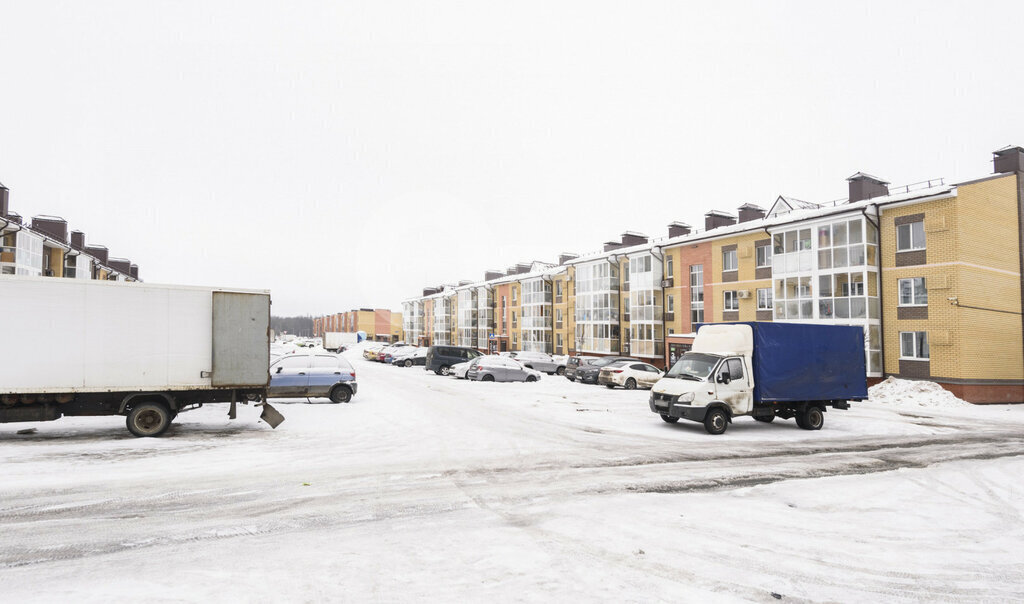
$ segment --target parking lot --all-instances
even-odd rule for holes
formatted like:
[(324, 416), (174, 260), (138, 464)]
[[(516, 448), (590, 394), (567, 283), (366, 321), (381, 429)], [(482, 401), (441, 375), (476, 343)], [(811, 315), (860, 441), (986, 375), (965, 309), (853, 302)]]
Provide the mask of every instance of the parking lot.
[(665, 424), (647, 409), (647, 391), (609, 390), (547, 375), (537, 383), (479, 383), (366, 361), (354, 350), (347, 352), (358, 374), (359, 391), (350, 404), (332, 404), (326, 399), (275, 402), (287, 419), (276, 431), (257, 420), (258, 410), (241, 406), (238, 421), (227, 421), (225, 405), (181, 414), (163, 439), (136, 439), (125, 433), (122, 417), (72, 418), (41, 424), (0, 425), (1, 491), (0, 579), (7, 601), (52, 600), (108, 601), (114, 598), (211, 601), (483, 599), (715, 600), (871, 600), (1018, 599), (1024, 596), (1022, 463), (1024, 409), (1009, 407), (912, 408), (871, 401), (827, 413), (824, 430), (810, 433), (785, 420), (767, 424), (740, 417), (723, 436), (711, 436), (697, 423)]

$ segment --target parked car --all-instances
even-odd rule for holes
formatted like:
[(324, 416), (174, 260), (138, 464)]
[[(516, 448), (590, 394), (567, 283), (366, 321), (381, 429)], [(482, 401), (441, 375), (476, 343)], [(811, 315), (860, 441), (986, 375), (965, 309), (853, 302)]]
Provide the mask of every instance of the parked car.
[(638, 388), (651, 389), (664, 373), (656, 367), (647, 363), (627, 361), (618, 361), (600, 368), (598, 382), (609, 388), (621, 386), (628, 390), (632, 390)]
[(451, 367), (456, 364), (468, 361), (483, 355), (473, 348), (465, 347), (442, 345), (430, 347), (427, 353), (425, 363), (425, 370), (433, 371), (439, 375), (449, 375)]
[(454, 365), (450, 369), (450, 374), (458, 379), (467, 379), (467, 373), (471, 366), (477, 363), (484, 356), (477, 357), (472, 360)]
[(523, 351), (516, 354), (514, 358), (525, 366), (546, 373), (551, 374), (564, 375), (566, 368), (564, 361), (560, 363), (553, 357), (545, 353), (527, 351)]
[(577, 370), (582, 365), (584, 366), (600, 357), (584, 356), (574, 356), (568, 358), (566, 364), (565, 377), (571, 381), (575, 381), (577, 378)]
[(599, 373), (601, 368), (617, 361), (630, 361), (639, 362), (639, 359), (629, 357), (615, 356), (613, 357), (600, 357), (586, 363), (586, 365), (581, 364), (576, 367), (575, 376), (583, 383), (598, 384)]
[(539, 371), (527, 368), (515, 359), (498, 355), (489, 355), (481, 357), (470, 364), (466, 376), (468, 380), (499, 382), (513, 382), (517, 381), (534, 382), (540, 380), (542, 375)]
[(377, 360), (377, 355), (380, 351), (386, 344), (380, 343), (372, 343), (367, 345), (364, 349), (363, 354), (364, 358), (368, 360)]
[(404, 343), (396, 343), (383, 348), (378, 352), (377, 359), (380, 362), (391, 362), (391, 357), (398, 349), (410, 346)]
[(393, 356), (392, 364), (398, 366), (407, 367), (411, 367), (415, 365), (425, 365), (427, 351), (430, 350), (426, 347), (414, 347), (410, 346), (402, 349)]
[(270, 366), (270, 383), (268, 389), (268, 398), (293, 397), (329, 397), (333, 403), (348, 402), (357, 392), (356, 374), (354, 369), (344, 357), (331, 354), (292, 354), (279, 359)]

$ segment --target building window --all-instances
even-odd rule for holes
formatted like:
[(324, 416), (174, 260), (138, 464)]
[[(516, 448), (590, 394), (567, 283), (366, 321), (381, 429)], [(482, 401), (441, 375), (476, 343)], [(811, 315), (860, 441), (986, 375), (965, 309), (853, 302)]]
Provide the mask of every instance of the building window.
[(556, 309), (556, 322), (560, 325), (563, 321), (563, 313), (562, 309)]
[(630, 322), (630, 298), (623, 298), (624, 308), (624, 322)]
[(927, 291), (925, 283), (925, 278), (908, 278), (906, 279), (900, 279), (898, 283), (899, 301), (900, 306), (927, 306)]
[(759, 288), (756, 290), (757, 300), (757, 310), (772, 310), (772, 288)]
[(733, 250), (727, 250), (723, 251), (723, 272), (732, 271), (736, 271), (738, 266), (737, 261), (737, 252), (734, 248)]
[(562, 333), (557, 333), (556, 336), (556, 343), (557, 347), (561, 348), (563, 345), (563, 337)]
[(756, 268), (765, 268), (771, 266), (771, 260), (772, 256), (771, 251), (772, 249), (770, 245), (764, 245), (755, 247), (756, 257)]
[(917, 332), (900, 332), (901, 358), (905, 359), (926, 360), (930, 359), (927, 332), (921, 331)]
[(512, 327), (515, 328), (517, 327), (517, 315), (515, 311), (512, 311), (511, 315), (511, 319)]
[(563, 295), (563, 282), (561, 281), (556, 281), (556, 295), (560, 297)]
[(897, 226), (897, 251), (905, 251), (925, 249), (925, 234), (923, 221), (919, 221)]
[(517, 291), (518, 292), (517, 288), (513, 287), (512, 289), (511, 287), (511, 293), (512, 303), (516, 305), (518, 297)]
[(703, 265), (690, 265), (690, 286), (691, 308), (691, 324), (704, 323), (704, 294)]
[(674, 295), (668, 295), (666, 302), (666, 313), (674, 313)]
[(724, 294), (723, 307), (723, 311), (738, 311), (739, 306), (738, 303), (737, 291), (725, 291)]
[(666, 257), (666, 279), (672, 279), (674, 276), (673, 259), (674, 258), (670, 255)]

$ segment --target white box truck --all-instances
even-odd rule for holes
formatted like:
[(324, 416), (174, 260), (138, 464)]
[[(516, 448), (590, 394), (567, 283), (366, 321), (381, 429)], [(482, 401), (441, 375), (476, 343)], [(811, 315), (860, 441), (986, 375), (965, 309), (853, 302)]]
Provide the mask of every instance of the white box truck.
[(262, 418), (275, 428), (284, 418), (265, 402), (268, 382), (270, 298), (269, 291), (81, 280), (46, 277), (2, 276), (0, 280), (0, 319), (3, 353), (0, 362), (0, 423), (56, 420), (62, 416), (125, 415), (128, 429), (137, 436), (158, 436), (164, 432), (178, 413), (216, 402), (231, 403), (229, 416), (234, 418), (236, 402), (259, 401), (263, 407)]
[(348, 348), (358, 343), (358, 337), (357, 333), (341, 332), (325, 332), (322, 339), (323, 343), (323, 347), (327, 350), (338, 352), (342, 352)]

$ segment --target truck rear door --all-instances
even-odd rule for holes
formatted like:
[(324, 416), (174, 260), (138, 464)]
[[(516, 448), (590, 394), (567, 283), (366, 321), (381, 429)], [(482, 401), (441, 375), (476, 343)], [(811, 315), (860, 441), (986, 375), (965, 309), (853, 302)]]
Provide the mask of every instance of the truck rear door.
[(268, 381), (270, 296), (265, 294), (213, 291), (212, 342), (212, 367), (211, 384), (216, 387), (265, 387)]

